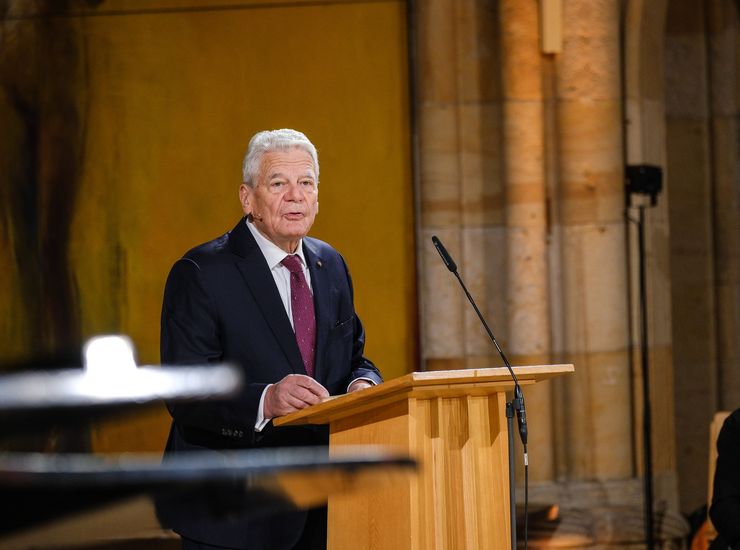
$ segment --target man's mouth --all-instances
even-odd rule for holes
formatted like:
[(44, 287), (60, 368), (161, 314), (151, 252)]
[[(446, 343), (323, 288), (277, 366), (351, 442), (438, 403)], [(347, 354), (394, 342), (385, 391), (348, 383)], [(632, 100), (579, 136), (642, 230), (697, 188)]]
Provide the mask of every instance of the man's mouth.
[(301, 212), (288, 212), (283, 215), (283, 216), (289, 220), (299, 220), (305, 217), (305, 214)]

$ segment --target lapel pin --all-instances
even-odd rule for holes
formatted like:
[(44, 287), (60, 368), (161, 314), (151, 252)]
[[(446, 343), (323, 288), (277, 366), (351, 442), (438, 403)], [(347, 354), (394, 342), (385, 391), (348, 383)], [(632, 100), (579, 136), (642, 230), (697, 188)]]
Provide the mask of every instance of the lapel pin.
[(317, 268), (322, 268), (323, 264), (321, 260), (317, 260), (316, 263)]

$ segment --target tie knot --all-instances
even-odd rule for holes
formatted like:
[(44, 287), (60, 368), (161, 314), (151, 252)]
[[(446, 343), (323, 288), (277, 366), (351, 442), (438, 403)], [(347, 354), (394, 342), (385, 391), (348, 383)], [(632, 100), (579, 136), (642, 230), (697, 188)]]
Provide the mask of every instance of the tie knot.
[(287, 255), (280, 263), (287, 268), (291, 273), (303, 273), (303, 268), (302, 263), (299, 256), (295, 255)]

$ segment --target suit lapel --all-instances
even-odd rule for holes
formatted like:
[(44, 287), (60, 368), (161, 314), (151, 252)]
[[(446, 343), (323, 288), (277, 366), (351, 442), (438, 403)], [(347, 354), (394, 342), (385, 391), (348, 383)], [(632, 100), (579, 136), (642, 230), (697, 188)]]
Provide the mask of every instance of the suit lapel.
[(231, 251), (239, 257), (236, 264), (263, 316), (275, 336), (285, 355), (291, 368), (294, 373), (305, 374), (305, 369), (293, 330), (268, 265), (252, 235), (246, 226), (246, 222), (243, 218), (230, 234), (229, 244)]
[(314, 365), (314, 376), (317, 381), (324, 382), (327, 374), (322, 360), (325, 355), (325, 351), (333, 317), (331, 313), (331, 290), (332, 286), (328, 270), (325, 264), (326, 260), (319, 255), (315, 246), (306, 239), (303, 239), (303, 249), (311, 278), (311, 285), (313, 293), (316, 322), (316, 345)]

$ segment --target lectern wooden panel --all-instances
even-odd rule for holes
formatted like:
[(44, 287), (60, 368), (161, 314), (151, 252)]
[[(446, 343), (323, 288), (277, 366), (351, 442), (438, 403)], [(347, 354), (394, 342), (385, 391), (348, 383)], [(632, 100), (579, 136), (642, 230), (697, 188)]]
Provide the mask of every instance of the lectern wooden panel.
[[(513, 389), (513, 383), (506, 368), (412, 373), (359, 392), (327, 400), (323, 403), (275, 420), (276, 425), (313, 423), (330, 425), (330, 453), (339, 453), (348, 445), (380, 444), (405, 452), (420, 461), (420, 473), (391, 487), (382, 487), (372, 494), (331, 496), (329, 500), (329, 548), (333, 550), (352, 549), (392, 550), (401, 549), (504, 549), (510, 547), (507, 429), (505, 411), (505, 391)], [(574, 371), (573, 365), (551, 365), (513, 368), (522, 386)]]

